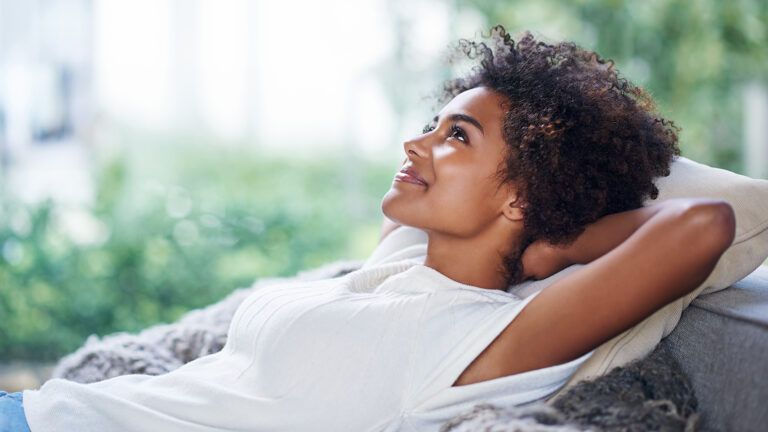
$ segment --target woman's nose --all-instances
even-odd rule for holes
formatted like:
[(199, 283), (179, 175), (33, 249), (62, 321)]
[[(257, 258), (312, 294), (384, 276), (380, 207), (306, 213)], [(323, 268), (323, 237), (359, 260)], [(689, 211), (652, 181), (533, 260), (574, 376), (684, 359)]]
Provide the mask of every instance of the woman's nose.
[(423, 137), (419, 138), (414, 138), (407, 140), (405, 140), (403, 144), (405, 153), (407, 157), (416, 156), (422, 158), (426, 157), (428, 153), (427, 145)]

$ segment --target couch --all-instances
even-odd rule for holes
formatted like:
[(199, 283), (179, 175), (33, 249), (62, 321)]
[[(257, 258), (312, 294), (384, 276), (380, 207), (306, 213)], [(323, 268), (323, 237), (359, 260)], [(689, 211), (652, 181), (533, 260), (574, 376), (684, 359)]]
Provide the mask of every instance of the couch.
[(727, 289), (697, 297), (684, 312), (675, 329), (661, 342), (678, 362), (691, 381), (699, 404), (701, 431), (768, 431), (768, 326), (768, 266), (762, 265), (756, 270)]

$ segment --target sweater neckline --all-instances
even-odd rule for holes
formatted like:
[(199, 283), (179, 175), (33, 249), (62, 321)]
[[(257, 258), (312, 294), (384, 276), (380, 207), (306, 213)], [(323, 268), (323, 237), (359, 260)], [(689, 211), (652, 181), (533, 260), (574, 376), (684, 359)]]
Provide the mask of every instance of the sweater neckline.
[(411, 270), (422, 274), (429, 278), (436, 279), (442, 284), (461, 289), (482, 293), (497, 294), (507, 297), (520, 298), (517, 296), (504, 290), (484, 288), (463, 283), (450, 278), (437, 270), (421, 263), (417, 263), (411, 267)]

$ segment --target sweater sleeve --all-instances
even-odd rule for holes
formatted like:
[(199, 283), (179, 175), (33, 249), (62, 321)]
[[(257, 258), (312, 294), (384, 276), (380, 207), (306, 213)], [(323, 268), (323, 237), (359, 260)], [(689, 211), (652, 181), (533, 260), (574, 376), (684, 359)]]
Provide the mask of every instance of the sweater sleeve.
[(386, 263), (407, 259), (415, 258), (426, 255), (427, 243), (428, 238), (426, 232), (417, 228), (406, 226), (400, 226), (394, 230), (379, 243), (365, 262), (362, 267), (365, 268)]

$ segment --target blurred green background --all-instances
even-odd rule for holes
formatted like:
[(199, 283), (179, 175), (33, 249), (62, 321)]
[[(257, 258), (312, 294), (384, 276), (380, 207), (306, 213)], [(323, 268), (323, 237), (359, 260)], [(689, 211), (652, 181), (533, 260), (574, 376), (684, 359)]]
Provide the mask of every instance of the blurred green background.
[[(439, 51), (461, 36), (471, 38), (499, 22), (514, 34), (526, 28), (551, 40), (570, 39), (615, 61), (626, 77), (650, 90), (662, 113), (682, 127), (682, 155), (701, 162), (757, 177), (767, 174), (748, 172), (747, 120), (755, 91), (764, 91), (768, 78), (768, 2), (753, 0), (631, 1), (400, 1), (386, 2), (382, 22), (391, 47), (365, 75), (379, 85), (391, 112), (391, 143), (384, 149), (368, 153), (355, 147), (354, 137), (324, 148), (322, 136), (313, 152), (286, 142), (253, 145), (254, 138), (227, 139), (189, 125), (175, 128), (145, 127), (111, 116), (107, 134), (83, 133), (79, 138), (87, 143), (94, 198), (84, 205), (52, 199), (23, 200), (18, 188), (3, 181), (0, 196), (0, 361), (23, 360), (52, 361), (80, 346), (88, 335), (140, 330), (155, 323), (172, 321), (188, 310), (211, 304), (236, 288), (250, 285), (257, 277), (289, 275), (339, 259), (364, 259), (376, 245), (381, 218), (379, 204), (402, 157), (401, 139), (418, 132), (433, 106), (424, 98), (456, 71), (442, 62)], [(436, 54), (428, 61), (418, 61), (427, 38)], [(424, 34), (438, 19), (446, 23), (434, 34)], [(0, 174), (10, 176), (14, 163), (6, 161)], [(293, 121), (300, 130), (305, 113)]]
[[(240, 150), (211, 152), (205, 143), (186, 144), (183, 157), (179, 158), (176, 150), (163, 151), (154, 145), (152, 159), (141, 158), (142, 163), (134, 163), (129, 155), (100, 164), (97, 175), (97, 199), (91, 208), (73, 208), (47, 200), (34, 205), (25, 205), (6, 193), (0, 202), (0, 243), (3, 254), (0, 263), (0, 359), (52, 360), (79, 346), (90, 333), (105, 334), (117, 331), (137, 331), (154, 323), (174, 321), (187, 310), (211, 304), (236, 288), (248, 286), (260, 276), (286, 276), (339, 259), (365, 258), (379, 237), (380, 199), (388, 188), (393, 167), (370, 165), (355, 179), (360, 202), (349, 203), (349, 178), (339, 169), (345, 162), (343, 155), (327, 155), (322, 158), (266, 157)], [(137, 142), (172, 141), (170, 137), (136, 136)], [(365, 209), (364, 213), (349, 212), (347, 208)]]

